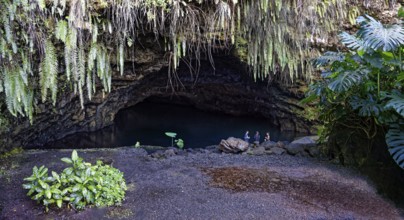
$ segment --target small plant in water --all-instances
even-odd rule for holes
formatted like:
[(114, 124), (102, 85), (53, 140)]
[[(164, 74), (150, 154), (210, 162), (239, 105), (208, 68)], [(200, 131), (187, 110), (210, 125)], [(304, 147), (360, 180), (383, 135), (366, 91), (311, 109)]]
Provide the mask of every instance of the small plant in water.
[(77, 153), (74, 149), (71, 158), (63, 158), (60, 160), (72, 166), (63, 170), (61, 174), (52, 171), (52, 176), (48, 176), (48, 168), (41, 166), (40, 168), (34, 167), (32, 176), (23, 179), (29, 183), (23, 184), (23, 188), (29, 190), (27, 195), (36, 200), (44, 205), (47, 212), (49, 205), (56, 204), (60, 209), (65, 202), (67, 205), (76, 209), (82, 209), (87, 205), (94, 205), (98, 207), (118, 205), (124, 200), (126, 187), (122, 172), (108, 165), (103, 165), (102, 161), (97, 161), (96, 165), (84, 162), (82, 158), (78, 157)]
[(179, 148), (181, 149), (184, 148), (184, 141), (181, 139), (173, 139), (176, 138), (177, 134), (178, 133), (170, 132), (165, 132), (165, 135), (169, 137), (171, 137), (172, 142), (171, 145), (173, 148), (174, 146), (174, 141), (178, 147)]

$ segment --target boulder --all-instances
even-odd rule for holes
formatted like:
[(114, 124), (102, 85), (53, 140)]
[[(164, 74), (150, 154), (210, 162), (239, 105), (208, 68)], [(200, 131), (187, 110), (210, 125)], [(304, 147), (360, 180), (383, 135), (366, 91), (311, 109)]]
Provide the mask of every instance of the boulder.
[(219, 150), (220, 150), (226, 153), (237, 153), (246, 151), (249, 147), (249, 143), (241, 139), (232, 137), (230, 137), (226, 140), (221, 140), (221, 141), (219, 145)]
[(288, 153), (292, 155), (307, 156), (314, 156), (312, 157), (319, 155), (319, 152), (318, 147), (316, 143), (316, 140), (318, 140), (318, 136), (307, 136), (305, 137), (299, 138), (295, 140), (286, 146), (286, 149)]
[(166, 158), (171, 157), (176, 155), (178, 150), (173, 149), (169, 149), (165, 151), (164, 154), (164, 155)]
[(290, 155), (295, 155), (301, 153), (303, 153), (305, 149), (303, 145), (294, 143), (292, 143), (286, 146), (287, 153), (292, 154)]
[(254, 155), (256, 155), (258, 156), (266, 154), (265, 148), (261, 146), (254, 148), (251, 150), (251, 153)]
[(290, 143), (292, 144), (296, 144), (303, 145), (305, 147), (309, 147), (316, 146), (316, 140), (318, 140), (318, 136), (308, 136), (304, 137), (297, 139)]
[(276, 146), (277, 143), (272, 141), (266, 141), (262, 143), (261, 142), (260, 146), (266, 148), (264, 149), (268, 150)]
[(278, 141), (275, 146), (279, 148), (285, 148), (286, 144), (283, 142), (282, 141)]
[(279, 155), (281, 155), (285, 153), (285, 149), (277, 147), (273, 147), (271, 150), (274, 154)]

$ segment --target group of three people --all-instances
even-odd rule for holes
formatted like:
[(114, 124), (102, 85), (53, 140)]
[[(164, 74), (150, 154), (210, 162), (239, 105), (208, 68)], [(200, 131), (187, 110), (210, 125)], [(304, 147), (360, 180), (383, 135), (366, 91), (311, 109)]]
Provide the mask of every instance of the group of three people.
[[(258, 142), (259, 144), (260, 140), (260, 135), (258, 131), (256, 131), (256, 135), (255, 133), (254, 138), (255, 142)], [(244, 136), (244, 140), (247, 142), (249, 142), (250, 138), (249, 135), (249, 131), (247, 130)], [(264, 142), (266, 141), (270, 141), (270, 133), (268, 132), (266, 132), (266, 134), (264, 138)]]

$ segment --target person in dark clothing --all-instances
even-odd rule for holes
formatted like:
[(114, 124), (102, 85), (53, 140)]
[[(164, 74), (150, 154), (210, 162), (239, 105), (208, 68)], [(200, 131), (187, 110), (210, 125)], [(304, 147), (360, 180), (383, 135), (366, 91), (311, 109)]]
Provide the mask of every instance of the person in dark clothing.
[(258, 131), (256, 131), (256, 133), (254, 137), (255, 141), (255, 143), (256, 141), (258, 145), (260, 141), (260, 135)]

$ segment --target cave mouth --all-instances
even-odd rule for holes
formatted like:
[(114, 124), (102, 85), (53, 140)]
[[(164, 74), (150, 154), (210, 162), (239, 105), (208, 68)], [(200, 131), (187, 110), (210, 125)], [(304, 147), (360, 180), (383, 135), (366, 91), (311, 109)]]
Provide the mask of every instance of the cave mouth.
[(272, 124), (269, 120), (258, 115), (250, 115), (236, 116), (218, 112), (204, 111), (197, 108), (185, 98), (178, 97), (171, 99), (156, 96), (150, 97), (135, 105), (122, 109), (116, 114), (114, 122), (111, 126), (92, 132), (81, 132), (73, 134), (59, 140), (48, 143), (43, 146), (37, 146), (31, 148), (61, 149), (80, 148), (110, 148), (126, 146), (134, 146), (138, 141), (141, 145), (164, 146), (171, 146), (171, 139), (164, 134), (166, 132), (173, 132), (177, 133), (177, 137), (183, 139), (185, 143), (185, 148), (199, 148), (218, 144), (221, 140), (232, 136), (242, 138), (246, 130), (250, 130), (250, 136), (253, 136), (256, 131), (260, 132), (262, 142), (265, 132), (271, 132), (271, 140), (276, 141), (291, 141), (298, 135), (294, 132), (279, 131), (281, 130)]

